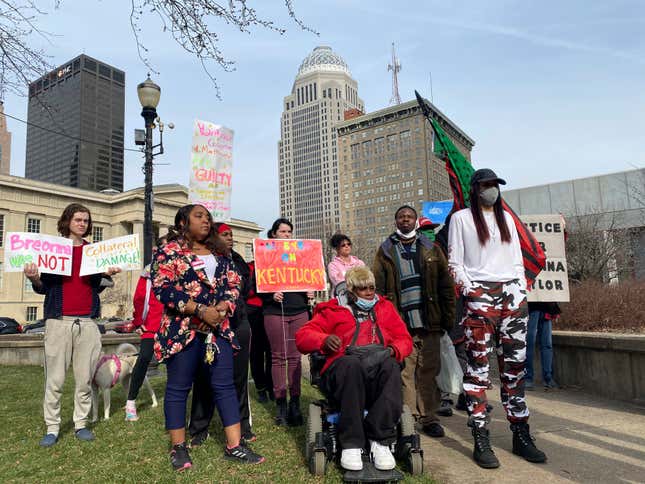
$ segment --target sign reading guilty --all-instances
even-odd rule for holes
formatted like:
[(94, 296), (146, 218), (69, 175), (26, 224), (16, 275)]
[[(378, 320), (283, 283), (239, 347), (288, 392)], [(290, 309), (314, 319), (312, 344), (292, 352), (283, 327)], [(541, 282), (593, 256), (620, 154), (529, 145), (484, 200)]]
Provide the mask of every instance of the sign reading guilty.
[(35, 233), (15, 232), (7, 232), (5, 240), (5, 260), (4, 267), (6, 272), (22, 272), (26, 263), (35, 263), (41, 273), (47, 273), (71, 276), (72, 246), (72, 239)]
[(231, 209), (230, 204), (232, 185), (233, 142), (234, 132), (224, 126), (197, 119), (194, 124), (191, 154), (191, 167), (189, 185), (189, 202), (203, 205), (211, 212), (213, 219), (218, 221), (229, 220)]
[(84, 245), (80, 271), (80, 276), (106, 272), (109, 267), (118, 267), (124, 270), (134, 270), (141, 269), (141, 259), (139, 247), (139, 239), (138, 234), (133, 234), (90, 244)]
[(528, 301), (533, 302), (569, 302), (569, 291), (567, 265), (565, 252), (564, 225), (562, 217), (558, 214), (552, 215), (527, 215), (519, 216), (533, 234), (543, 249), (546, 255), (546, 266), (540, 273), (535, 282), (534, 287), (528, 294)]
[(254, 239), (254, 247), (257, 293), (276, 292), (293, 292), (325, 290), (327, 283), (321, 241), (310, 239)]

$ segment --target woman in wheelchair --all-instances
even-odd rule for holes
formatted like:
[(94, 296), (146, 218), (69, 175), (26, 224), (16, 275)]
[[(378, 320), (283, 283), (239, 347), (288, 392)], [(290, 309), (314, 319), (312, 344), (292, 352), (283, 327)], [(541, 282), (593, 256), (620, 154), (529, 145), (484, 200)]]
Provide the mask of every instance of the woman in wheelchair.
[(395, 460), (389, 447), (396, 439), (396, 427), (402, 412), (402, 385), (399, 365), (412, 352), (412, 341), (405, 324), (392, 304), (375, 293), (375, 277), (368, 267), (354, 267), (346, 273), (347, 293), (315, 307), (313, 318), (296, 333), (296, 344), (299, 351), (305, 354), (320, 351), (328, 357), (321, 371), (321, 388), (330, 402), (340, 410), (338, 425), (338, 440), (342, 449), (340, 465), (347, 470), (361, 470), (363, 466), (362, 453), (367, 438), (375, 467), (380, 470), (389, 470), (395, 468)]

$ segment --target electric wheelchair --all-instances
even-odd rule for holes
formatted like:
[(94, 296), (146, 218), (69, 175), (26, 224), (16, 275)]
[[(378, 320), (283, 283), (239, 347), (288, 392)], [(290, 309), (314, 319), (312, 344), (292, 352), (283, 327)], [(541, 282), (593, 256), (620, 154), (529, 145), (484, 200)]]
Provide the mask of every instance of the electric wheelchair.
[[(324, 476), (329, 462), (339, 462), (341, 450), (337, 438), (337, 426), (339, 418), (338, 409), (333, 408), (328, 400), (322, 399), (309, 404), (306, 433), (306, 445), (305, 454), (311, 473), (318, 476)], [(423, 451), (420, 444), (420, 437), (415, 428), (415, 422), (408, 406), (404, 404), (402, 414), (397, 429), (397, 440), (391, 447), (392, 453), (398, 461), (404, 464), (404, 468), (412, 475), (419, 475), (423, 473)], [(397, 469), (385, 471), (377, 470), (370, 460), (369, 446), (363, 450), (363, 469), (359, 471), (344, 471), (344, 482), (394, 482), (402, 480), (405, 476)], [(320, 373), (325, 361), (325, 356), (319, 353), (313, 353), (309, 355), (311, 384), (320, 389)]]

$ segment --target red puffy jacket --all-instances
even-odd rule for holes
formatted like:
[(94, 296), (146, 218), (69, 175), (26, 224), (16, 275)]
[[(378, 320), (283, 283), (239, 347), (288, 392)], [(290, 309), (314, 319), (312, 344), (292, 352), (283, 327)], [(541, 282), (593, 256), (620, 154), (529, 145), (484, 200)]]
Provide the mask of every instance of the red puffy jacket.
[(141, 339), (153, 338), (159, 329), (164, 307), (162, 303), (158, 300), (152, 290), (152, 286), (148, 270), (144, 270), (138, 281), (133, 298), (133, 323), (134, 327), (142, 329)]
[[(321, 371), (322, 374), (331, 364), (335, 360), (344, 354), (346, 347), (350, 345), (356, 330), (356, 320), (348, 307), (339, 305), (335, 297), (329, 301), (316, 305), (312, 319), (296, 332), (296, 345), (299, 351), (305, 354), (317, 351), (324, 353), (323, 346), (325, 339), (331, 335), (339, 336), (343, 344), (338, 352), (327, 355), (327, 360)], [(405, 324), (391, 302), (381, 297), (374, 307), (376, 322), (382, 334), (384, 346), (390, 346), (394, 351), (394, 355), (397, 361), (401, 362), (412, 352), (413, 342)], [(372, 343), (372, 322), (364, 321), (361, 325), (358, 337), (355, 345), (360, 346)]]

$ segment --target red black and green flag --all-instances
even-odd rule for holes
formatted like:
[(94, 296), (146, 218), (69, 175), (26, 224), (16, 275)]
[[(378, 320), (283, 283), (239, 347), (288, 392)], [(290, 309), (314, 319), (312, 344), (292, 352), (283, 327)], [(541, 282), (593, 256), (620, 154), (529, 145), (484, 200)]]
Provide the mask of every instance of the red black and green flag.
[[(431, 109), (426, 100), (415, 91), (418, 102), (425, 116), (432, 125), (435, 136), (435, 152), (439, 158), (445, 160), (445, 167), (448, 173), (454, 201), (454, 210), (459, 210), (470, 206), (469, 194), (471, 177), (475, 170), (471, 164), (466, 158), (456, 147), (434, 117)], [(513, 218), (519, 236), (528, 287), (532, 286), (538, 274), (545, 267), (546, 257), (542, 248), (533, 235), (520, 219), (511, 207), (502, 198), (502, 206)]]

